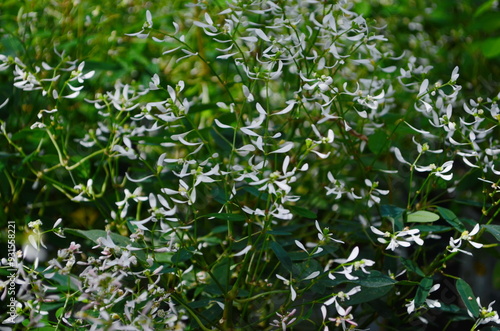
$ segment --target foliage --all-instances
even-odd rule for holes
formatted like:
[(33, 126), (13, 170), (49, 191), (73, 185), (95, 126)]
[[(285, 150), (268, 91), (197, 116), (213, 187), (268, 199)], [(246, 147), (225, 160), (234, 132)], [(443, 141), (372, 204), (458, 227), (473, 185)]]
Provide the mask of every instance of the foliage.
[[(484, 17), (499, 17), (493, 0), (474, 8), (473, 2), (463, 4), (461, 15), (474, 14), (471, 25), (457, 27), (457, 38), (476, 32), (469, 45), (446, 49), (447, 29), (459, 18), (445, 16), (448, 4), (430, 5), (423, 1), (380, 2), (295, 0), (289, 1), (176, 2), (133, 4), (128, 1), (58, 1), (2, 3), (0, 122), (0, 175), (1, 227), (16, 229), (18, 250), (2, 260), (2, 300), (15, 300), (15, 314), (5, 312), (1, 319), (14, 329), (133, 330), (178, 329), (194, 330), (363, 329), (378, 326), (389, 330), (446, 329), (465, 322), (471, 330), (500, 323), (492, 293), (485, 294), (460, 267), (462, 259), (478, 262), (498, 257), (500, 174), (498, 156), (500, 152), (498, 94), (495, 39), (477, 25)], [(15, 247), (4, 234), (5, 252)], [(498, 29), (493, 18), (489, 20), (492, 29)], [(484, 274), (493, 275), (493, 264)], [(15, 283), (15, 295), (8, 290)]]

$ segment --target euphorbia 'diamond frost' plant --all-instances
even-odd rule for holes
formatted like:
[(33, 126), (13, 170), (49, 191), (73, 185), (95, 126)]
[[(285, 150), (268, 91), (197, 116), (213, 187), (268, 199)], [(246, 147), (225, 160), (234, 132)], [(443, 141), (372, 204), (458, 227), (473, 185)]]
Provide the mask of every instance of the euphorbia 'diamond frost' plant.
[(381, 324), (400, 330), (444, 326), (440, 321), (467, 320), (471, 326), (500, 323), (493, 303), (481, 308), (479, 297), (493, 302), (458, 268), (462, 256), (497, 254), (500, 226), (495, 224), (499, 211), (499, 97), (466, 99), (456, 67), (447, 82), (435, 78), (426, 58), (415, 58), (410, 51), (396, 55), (391, 27), (364, 17), (357, 1), (262, 1), (230, 1), (225, 4), (197, 3), (176, 8), (175, 16), (151, 4), (136, 28), (132, 24), (121, 42), (155, 70), (148, 72), (135, 71), (109, 84), (99, 85), (105, 74), (96, 62), (71, 59), (55, 47), (54, 54), (35, 60), (26, 54), (0, 55), (0, 68), (14, 91), (0, 106), (8, 110), (20, 97), (36, 116), (23, 115), (23, 121), (2, 120), (4, 175), (18, 207), (29, 209), (27, 227), (18, 222), (15, 228), (25, 232), (24, 248), (4, 261), (3, 299), (15, 302), (12, 313), (2, 316), (13, 328), (69, 328), (77, 330), (151, 330), (162, 329), (211, 330), (300, 330), (367, 329)]

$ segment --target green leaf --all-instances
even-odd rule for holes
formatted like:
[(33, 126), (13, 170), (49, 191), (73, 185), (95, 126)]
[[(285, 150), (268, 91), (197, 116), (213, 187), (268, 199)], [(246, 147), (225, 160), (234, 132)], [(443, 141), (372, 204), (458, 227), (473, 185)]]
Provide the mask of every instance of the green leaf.
[(497, 0), (490, 0), (488, 1), (487, 1), (480, 6), (478, 8), (475, 12), (473, 16), (475, 18), (492, 9), (493, 6), (496, 1)]
[(439, 213), (445, 220), (447, 222), (457, 230), (460, 232), (462, 232), (466, 230), (463, 224), (451, 210), (441, 207), (437, 207)]
[(308, 209), (302, 207), (296, 206), (288, 206), (288, 208), (292, 210), (295, 213), (303, 217), (311, 219), (316, 219), (317, 217), (317, 215), (313, 212)]
[(431, 277), (427, 277), (422, 279), (418, 286), (415, 298), (414, 297), (415, 303), (415, 307), (419, 307), (423, 305), (433, 284), (433, 280)]
[(492, 58), (500, 56), (500, 38), (489, 38), (479, 43), (479, 47), (485, 57), (490, 58)]
[(202, 300), (198, 300), (187, 303), (187, 305), (191, 308), (195, 309), (200, 308), (204, 308), (208, 307), (215, 302), (211, 299), (200, 299)]
[(58, 318), (58, 319), (62, 316), (66, 309), (64, 306), (62, 307), (61, 307), (57, 310), (55, 314), (56, 318)]
[(485, 225), (481, 226), (483, 227), (490, 233), (499, 241), (500, 241), (500, 225)]
[(460, 279), (459, 278), (456, 282), (456, 287), (459, 294), (463, 302), (467, 309), (471, 312), (473, 316), (477, 318), (478, 317), (480, 312), (480, 308), (477, 302), (473, 292), (470, 286), (464, 280)]
[(411, 286), (413, 287), (419, 284), (420, 283), (412, 281), (406, 280), (402, 280), (397, 282), (398, 285), (407, 286)]
[(406, 210), (392, 205), (381, 205), (380, 210), (382, 218), (383, 217), (389, 218), (393, 224), (394, 230), (397, 231), (401, 231), (403, 228), (403, 215)]
[(258, 190), (257, 188), (253, 186), (247, 185), (248, 186), (244, 186), (240, 189), (260, 199), (261, 200), (266, 201), (268, 197), (268, 194)]
[(202, 217), (207, 218), (213, 217), (215, 218), (224, 220), (229, 221), (244, 221), (248, 218), (243, 214), (239, 214), (223, 213), (213, 213), (202, 216)]
[(396, 282), (395, 280), (377, 270), (372, 270), (369, 275), (365, 278), (354, 281), (354, 283), (355, 283), (364, 287), (378, 287), (393, 286)]
[(185, 248), (180, 248), (172, 257), (172, 262), (176, 264), (186, 261), (191, 258), (191, 257), (193, 254), (191, 251)]
[(293, 233), (285, 231), (281, 231), (269, 230), (271, 231), (267, 231), (267, 233), (273, 235), (278, 236), (282, 235), (283, 236), (293, 235), (291, 234)]
[(219, 289), (222, 290), (226, 294), (229, 289), (229, 281), (231, 274), (231, 261), (230, 259), (226, 257), (227, 258), (220, 259), (214, 267), (213, 266), (212, 273), (213, 275), (216, 279), (218, 283), (217, 285), (223, 288)]
[(452, 230), (452, 227), (448, 226), (440, 225), (427, 225), (421, 224), (423, 225), (416, 225), (412, 227), (412, 228), (420, 230), (420, 232), (434, 232), (432, 233), (446, 232)]
[[(500, 277), (493, 277), (493, 286), (497, 291), (500, 290)], [(500, 262), (497, 262), (494, 267), (493, 270), (493, 275), (500, 275)]]
[(11, 271), (9, 271), (6, 267), (4, 268), (0, 268), (0, 276), (9, 276), (11, 275)]
[(226, 232), (228, 230), (228, 226), (226, 225), (218, 225), (220, 226), (215, 226), (217, 227), (212, 228), (211, 233), (214, 234)]
[(382, 297), (389, 293), (393, 287), (391, 286), (383, 286), (381, 287), (362, 287), (362, 289), (360, 293), (356, 294), (349, 300), (348, 305), (356, 305), (361, 303), (370, 302), (374, 300)]
[[(77, 285), (76, 286), (77, 281), (76, 277), (71, 275), (63, 275), (57, 272), (50, 278), (53, 283), (58, 289), (61, 292), (78, 291), (79, 289)], [(56, 282), (59, 284), (54, 284), (54, 282)], [(50, 271), (49, 271), (45, 273), (50, 273)]]
[(291, 258), (288, 255), (281, 245), (276, 242), (272, 241), (270, 245), (276, 256), (283, 266), (286, 269), (290, 272), (292, 272), (293, 267)]
[(19, 155), (17, 152), (16, 154), (4, 152), (5, 151), (0, 151), (0, 159), (5, 158), (13, 157), (15, 156), (19, 156)]
[(372, 153), (377, 154), (377, 155), (384, 151), (389, 145), (387, 144), (388, 140), (388, 138), (387, 134), (383, 131), (378, 130), (380, 131), (377, 131), (373, 134), (369, 136), (368, 141), (368, 147)]
[(215, 103), (211, 103), (207, 104), (200, 103), (194, 105), (189, 108), (189, 114), (191, 114), (206, 111), (211, 111), (220, 110), (220, 108)]
[(411, 271), (422, 277), (425, 277), (425, 275), (423, 272), (414, 261), (401, 257), (401, 263), (405, 266), (407, 270)]
[(428, 211), (421, 210), (407, 215), (407, 222), (410, 223), (429, 223), (437, 221), (439, 219), (439, 215), (436, 214)]

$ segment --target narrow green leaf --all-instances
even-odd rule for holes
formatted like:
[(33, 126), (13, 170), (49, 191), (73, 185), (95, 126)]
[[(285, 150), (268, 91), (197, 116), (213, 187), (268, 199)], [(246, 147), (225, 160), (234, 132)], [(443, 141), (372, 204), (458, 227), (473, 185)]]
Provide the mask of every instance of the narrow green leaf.
[(422, 277), (425, 277), (425, 275), (421, 269), (411, 260), (405, 258), (401, 258), (401, 263), (405, 266), (407, 270), (411, 271)]
[(427, 225), (424, 224), (420, 225), (416, 225), (411, 228), (414, 228), (420, 230), (420, 232), (430, 232), (434, 233), (445, 232), (452, 230), (453, 228), (449, 226), (441, 225)]
[(381, 205), (380, 208), (381, 216), (384, 217), (389, 217), (396, 218), (401, 216), (405, 210), (399, 207), (391, 205)]
[(480, 16), (484, 13), (492, 9), (496, 0), (491, 0), (487, 1), (480, 6), (478, 8), (475, 12), (473, 16), (475, 18), (479, 17)]
[(218, 285), (222, 287), (221, 291), (227, 292), (229, 289), (229, 282), (231, 271), (231, 261), (230, 259), (226, 257), (221, 259), (217, 261), (217, 264), (213, 267), (212, 272), (213, 276), (217, 279)]
[(223, 213), (213, 213), (202, 216), (202, 217), (207, 218), (213, 217), (215, 218), (224, 220), (229, 221), (244, 221), (248, 218), (243, 214), (239, 214)]
[(419, 284), (418, 282), (410, 281), (406, 280), (402, 280), (397, 282), (398, 285), (407, 286), (411, 286), (413, 287)]
[(468, 311), (472, 313), (473, 316), (477, 318), (479, 316), (480, 310), (480, 309), (473, 292), (470, 286), (464, 280), (460, 279), (458, 279), (456, 283), (456, 287), (459, 294), (464, 304), (468, 310)]
[[(500, 277), (493, 277), (493, 287), (496, 291), (500, 290)], [(499, 262), (496, 262), (495, 266), (494, 266), (492, 274), (495, 275), (500, 275), (500, 261), (496, 260)]]
[(466, 230), (463, 224), (451, 210), (441, 207), (437, 207), (439, 213), (445, 220), (447, 222), (457, 230), (461, 232), (465, 231)]
[(191, 251), (185, 248), (182, 248), (176, 252), (172, 257), (172, 262), (176, 264), (187, 260), (190, 259), (193, 254)]
[(228, 226), (226, 225), (221, 225), (217, 226), (213, 228), (212, 227), (211, 233), (214, 234), (225, 232), (228, 230)]
[(7, 158), (17, 156), (18, 156), (20, 155), (16, 153), (16, 154), (4, 152), (5, 151), (0, 151), (0, 159), (3, 158)]
[(65, 307), (61, 307), (56, 311), (55, 315), (57, 319), (58, 317), (58, 319), (62, 316), (65, 311)]
[(372, 153), (377, 154), (377, 155), (384, 151), (384, 150), (388, 148), (388, 137), (386, 133), (382, 131), (378, 130), (373, 134), (369, 136), (368, 141), (368, 147)]
[(293, 267), (291, 258), (289, 256), (282, 246), (276, 242), (272, 241), (270, 245), (275, 254), (285, 269), (286, 269), (290, 272), (292, 272)]
[(313, 212), (308, 209), (302, 207), (296, 206), (289, 206), (288, 208), (292, 210), (295, 213), (303, 217), (311, 219), (316, 219), (317, 217), (317, 215)]
[(277, 231), (271, 230), (266, 233), (277, 236), (281, 236), (279, 235), (285, 236), (292, 235), (292, 233), (291, 232), (283, 231)]
[(421, 210), (407, 215), (407, 222), (412, 223), (429, 223), (437, 221), (439, 219), (439, 215), (436, 214), (428, 211)]
[(403, 216), (406, 210), (392, 205), (382, 205), (380, 209), (381, 213), (381, 216), (384, 217), (388, 218), (392, 223), (395, 231), (400, 231), (403, 229), (404, 225), (403, 220)]
[(187, 303), (187, 305), (191, 308), (196, 309), (201, 308), (205, 308), (209, 306), (214, 303), (214, 300), (212, 299), (200, 299), (202, 300), (198, 300)]
[(247, 185), (248, 186), (244, 186), (240, 189), (258, 198), (260, 198), (260, 200), (266, 201), (268, 197), (268, 194), (258, 190), (257, 188), (253, 186)]
[(393, 286), (396, 282), (396, 281), (385, 274), (382, 273), (376, 270), (372, 270), (369, 275), (365, 278), (354, 281), (354, 283), (358, 284), (364, 287), (378, 287)]
[(356, 305), (362, 303), (368, 302), (372, 302), (375, 300), (384, 296), (392, 290), (393, 286), (384, 286), (380, 287), (363, 287), (360, 293), (354, 295), (348, 302), (349, 305)]
[(490, 233), (499, 241), (500, 241), (500, 225), (483, 225), (484, 228)]
[(488, 58), (492, 58), (500, 56), (500, 38), (489, 38), (480, 42), (479, 46), (484, 56)]
[(433, 284), (433, 280), (431, 277), (427, 277), (422, 279), (418, 286), (415, 298), (414, 297), (415, 303), (415, 307), (419, 307), (423, 305)]

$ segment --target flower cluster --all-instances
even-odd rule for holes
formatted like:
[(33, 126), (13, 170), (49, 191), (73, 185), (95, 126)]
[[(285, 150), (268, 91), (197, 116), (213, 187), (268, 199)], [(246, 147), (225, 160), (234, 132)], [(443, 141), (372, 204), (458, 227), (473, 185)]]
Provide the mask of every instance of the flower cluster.
[[(205, 1), (162, 6), (149, 2), (146, 9), (127, 1), (114, 4), (117, 11), (127, 12), (125, 37), (114, 31), (104, 37), (113, 47), (97, 58), (90, 51), (84, 60), (73, 60), (72, 46), (55, 45), (54, 51), (40, 53), (41, 45), (29, 51), (39, 14), (18, 12), (19, 37), (27, 51), (16, 55), (15, 47), (0, 55), (0, 74), (7, 87), (0, 100), (0, 198), (10, 231), (24, 232), (9, 234), (9, 261), (2, 261), (2, 275), (11, 273), (10, 280), (0, 280), (1, 300), (13, 301), (14, 323), (29, 328), (65, 327), (77, 330), (236, 329), (354, 329), (379, 324), (411, 329), (414, 322), (428, 323), (431, 312), (438, 310), (451, 321), (471, 317), (477, 325), (500, 323), (493, 303), (484, 308), (466, 281), (467, 273), (444, 270), (471, 244), (481, 256), (497, 246), (500, 160), (498, 95), (490, 98), (475, 97), (458, 83), (463, 71), (450, 67), (445, 83), (418, 49), (403, 52), (395, 42), (397, 27), (389, 26), (364, 6), (383, 7), (385, 2), (297, 0), (236, 0), (215, 5)], [(90, 10), (83, 2), (73, 1), (74, 10), (43, 9), (65, 25), (79, 19), (77, 36), (113, 19), (97, 5)], [(400, 21), (417, 36), (424, 36), (422, 18)], [(432, 298), (453, 280), (453, 304)], [(425, 49), (439, 53), (429, 39)], [(52, 227), (46, 225), (49, 219), (58, 219)], [(71, 56), (58, 50), (67, 47)], [(444, 243), (431, 239), (451, 238)], [(76, 11), (78, 18), (66, 17)]]

